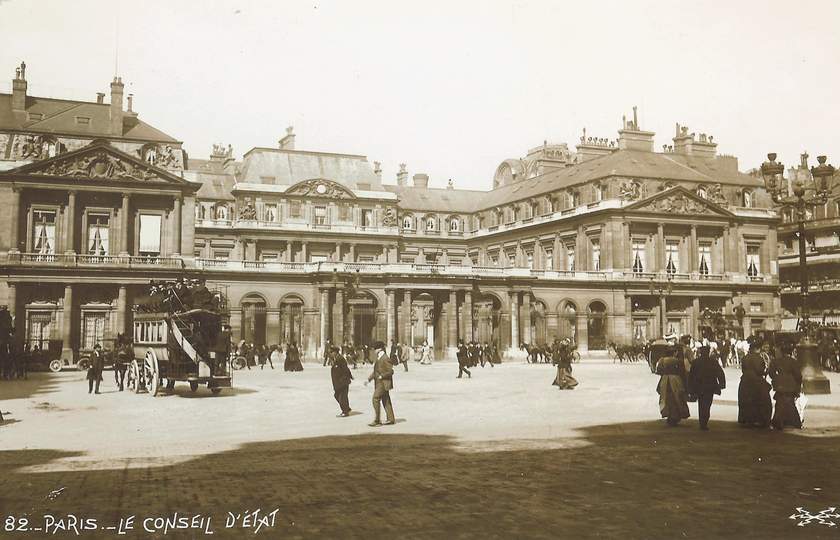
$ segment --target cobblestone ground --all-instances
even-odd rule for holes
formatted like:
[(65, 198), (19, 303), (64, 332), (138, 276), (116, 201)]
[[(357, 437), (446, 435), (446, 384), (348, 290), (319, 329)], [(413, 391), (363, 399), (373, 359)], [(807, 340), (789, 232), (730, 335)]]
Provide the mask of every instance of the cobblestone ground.
[[(216, 539), (253, 536), (256, 528), (230, 516), (259, 509), (264, 513), (278, 510), (256, 535), (271, 538), (547, 538), (568, 537), (680, 538), (837, 538), (840, 519), (823, 514), (835, 527), (788, 517), (840, 506), (840, 378), (831, 375), (835, 395), (810, 397), (806, 430), (781, 433), (740, 428), (736, 425), (738, 372), (727, 370), (729, 385), (712, 409), (711, 432), (698, 431), (694, 403), (691, 418), (672, 430), (659, 421), (654, 377), (644, 365), (614, 365), (606, 360), (586, 359), (574, 368), (581, 385), (572, 392), (552, 388), (553, 368), (543, 365), (508, 364), (474, 369), (472, 379), (455, 379), (455, 364), (411, 365), (408, 374), (398, 369), (393, 396), (398, 423), (393, 427), (369, 428), (371, 387), (360, 384), (370, 370), (357, 369), (350, 404), (361, 413), (338, 419), (327, 368), (308, 364), (302, 373), (254, 370), (235, 373), (234, 389), (214, 398), (204, 388), (194, 394), (179, 385), (173, 395), (154, 397), (116, 392), (108, 371), (101, 395), (89, 395), (83, 373), (34, 374), (25, 383), (0, 382), (0, 410), (9, 415), (0, 428), (0, 537), (40, 538), (58, 530), (56, 536), (76, 536), (69, 515), (96, 520), (78, 535), (90, 538), (117, 538), (121, 521), (135, 516), (126, 537), (164, 537), (151, 517), (200, 516), (196, 529), (168, 530), (167, 538), (200, 538), (210, 529)], [(28, 518), (27, 531), (7, 532), (9, 516)], [(57, 519), (46, 531), (46, 513)]]

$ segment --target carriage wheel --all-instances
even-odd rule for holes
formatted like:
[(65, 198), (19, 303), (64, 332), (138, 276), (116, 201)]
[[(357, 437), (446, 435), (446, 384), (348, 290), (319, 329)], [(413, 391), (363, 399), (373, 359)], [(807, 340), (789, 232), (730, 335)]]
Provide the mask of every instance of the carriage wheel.
[(190, 381), (189, 383), (191, 392), (195, 393), (197, 391), (198, 387), (198, 382), (194, 381)]
[(221, 391), (222, 389), (219, 387), (214, 387), (210, 389), (213, 395), (218, 395)]
[(133, 359), (128, 374), (129, 377), (128, 388), (136, 393), (140, 393), (145, 387), (144, 371), (141, 369), (137, 359)]
[(49, 368), (51, 372), (57, 373), (61, 371), (62, 367), (62, 361), (58, 359), (53, 359), (49, 364)]
[(136, 360), (133, 360), (126, 370), (124, 383), (125, 387), (128, 391), (139, 392), (138, 388), (139, 386), (139, 367)]
[(240, 356), (238, 356), (232, 361), (232, 365), (233, 369), (238, 370), (244, 369), (247, 365), (247, 361), (244, 357)]
[(83, 358), (81, 359), (80, 359), (77, 365), (77, 369), (80, 371), (87, 371), (90, 367), (90, 360), (87, 358)]
[(148, 349), (145, 356), (143, 368), (147, 391), (153, 398), (157, 394), (160, 384), (160, 376), (158, 360), (153, 350)]

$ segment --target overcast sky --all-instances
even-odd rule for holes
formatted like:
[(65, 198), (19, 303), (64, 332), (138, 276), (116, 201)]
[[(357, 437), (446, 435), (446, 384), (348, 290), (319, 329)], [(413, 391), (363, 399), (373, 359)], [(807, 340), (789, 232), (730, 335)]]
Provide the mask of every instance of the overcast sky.
[(207, 157), (214, 141), (233, 145), (236, 158), (254, 146), (274, 147), (289, 125), (295, 126), (297, 149), (363, 154), (383, 163), (385, 181), (392, 183), (400, 162), (406, 162), (410, 173), (428, 172), (431, 185), (443, 187), (449, 177), (461, 188), (488, 189), (499, 162), (521, 156), (544, 141), (578, 143), (584, 125), (589, 135), (615, 139), (623, 117), (637, 104), (641, 128), (657, 132), (656, 149), (671, 142), (676, 122), (715, 136), (719, 152), (738, 156), (742, 171), (759, 165), (768, 151), (776, 151), (787, 165), (798, 163), (801, 151), (826, 154), (840, 166), (840, 2), (799, 0), (719, 1), (457, 2), (453, 1), (380, 2), (108, 1), (0, 0), (0, 91), (9, 92), (15, 66), (25, 59), (31, 95), (94, 100), (96, 91), (107, 92), (116, 65), (142, 119), (183, 141), (191, 157)]

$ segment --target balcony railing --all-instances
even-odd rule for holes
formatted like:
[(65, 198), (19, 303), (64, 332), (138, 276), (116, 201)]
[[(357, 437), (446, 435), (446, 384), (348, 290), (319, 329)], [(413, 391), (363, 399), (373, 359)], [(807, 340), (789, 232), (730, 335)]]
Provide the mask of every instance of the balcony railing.
[(141, 268), (155, 267), (168, 268), (184, 268), (184, 262), (181, 258), (165, 257), (105, 255), (72, 254), (11, 253), (4, 256), (4, 262), (8, 265), (66, 267), (108, 267)]

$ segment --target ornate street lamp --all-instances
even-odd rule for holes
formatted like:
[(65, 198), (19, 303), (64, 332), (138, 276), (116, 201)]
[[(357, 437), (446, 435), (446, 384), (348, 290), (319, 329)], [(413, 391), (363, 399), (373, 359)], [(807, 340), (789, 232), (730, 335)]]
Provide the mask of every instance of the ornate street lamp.
[(803, 389), (806, 394), (830, 394), (830, 382), (823, 374), (813, 339), (814, 325), (809, 321), (808, 298), (807, 249), (805, 225), (809, 217), (809, 209), (815, 206), (824, 205), (828, 200), (835, 170), (833, 166), (826, 164), (826, 156), (818, 156), (819, 166), (811, 168), (811, 181), (797, 179), (789, 189), (783, 178), (784, 166), (776, 161), (776, 153), (769, 153), (767, 161), (762, 164), (761, 172), (767, 190), (770, 194), (774, 203), (784, 208), (792, 209), (798, 226), (800, 283), (800, 312), (803, 335), (798, 345), (797, 355), (802, 366), (803, 382)]
[(652, 276), (649, 287), (649, 292), (651, 296), (655, 296), (659, 298), (660, 310), (660, 337), (664, 337), (666, 334), (667, 319), (666, 321), (666, 299), (673, 291), (673, 277), (671, 273), (667, 273), (667, 282), (655, 282)]

